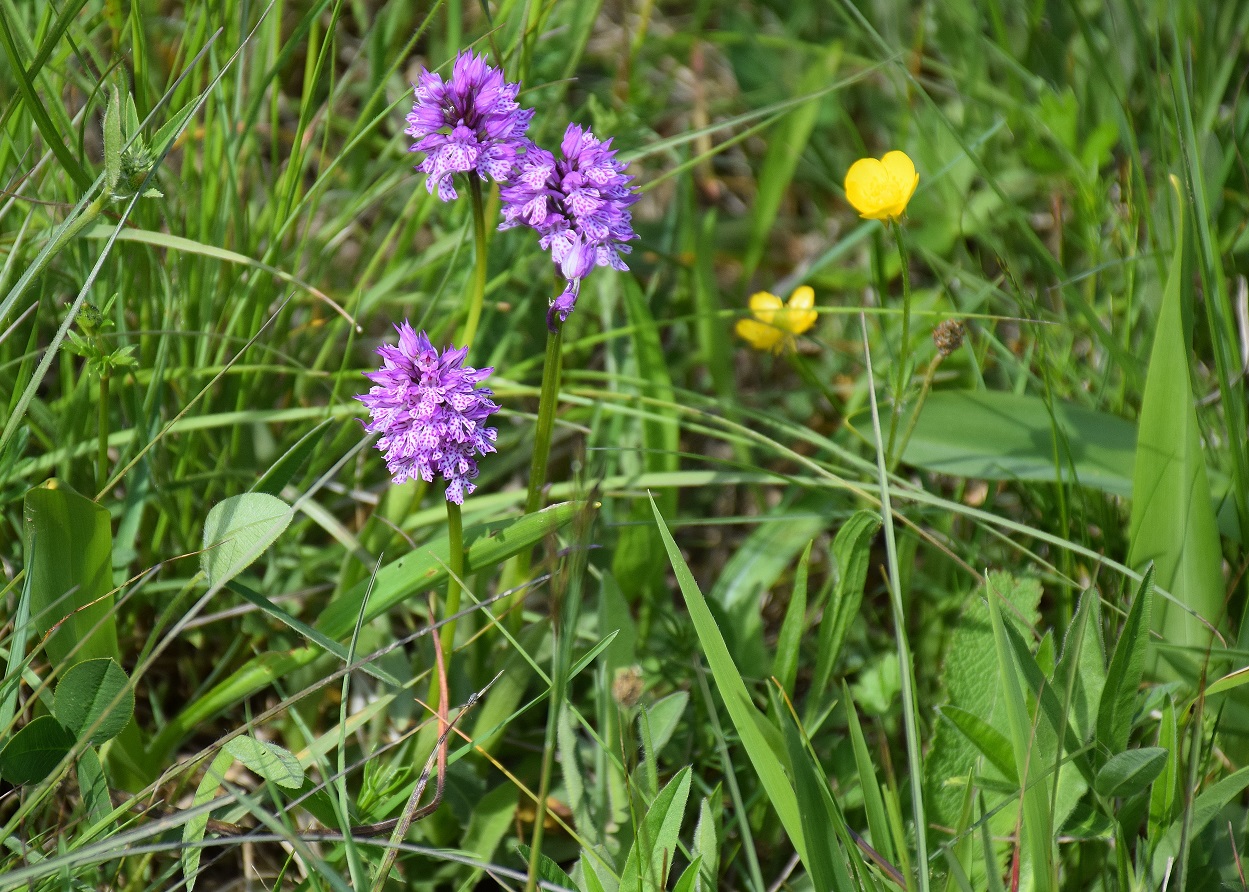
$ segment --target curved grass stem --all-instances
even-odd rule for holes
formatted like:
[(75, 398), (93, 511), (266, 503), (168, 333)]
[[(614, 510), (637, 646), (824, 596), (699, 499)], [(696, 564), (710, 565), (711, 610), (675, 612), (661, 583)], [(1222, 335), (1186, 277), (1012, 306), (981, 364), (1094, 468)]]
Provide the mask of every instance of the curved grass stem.
[(900, 668), (901, 693), (908, 767), (910, 778), (915, 834), (919, 892), (929, 892), (929, 883), (925, 811), (922, 785), (923, 765), (918, 723), (918, 711), (915, 693), (914, 664), (908, 642), (895, 534), (893, 522), (886, 454), (880, 447), (881, 431), (865, 314), (860, 314), (873, 427), (877, 445), (877, 461), (882, 519), (885, 538), (889, 588)]

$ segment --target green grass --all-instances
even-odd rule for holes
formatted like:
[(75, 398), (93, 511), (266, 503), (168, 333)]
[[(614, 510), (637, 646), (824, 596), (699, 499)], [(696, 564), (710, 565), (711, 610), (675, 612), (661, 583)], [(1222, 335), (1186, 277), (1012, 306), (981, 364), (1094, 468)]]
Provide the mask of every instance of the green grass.
[[(573, 887), (584, 892), (660, 889), (1241, 889), (1249, 826), (1249, 662), (1249, 437), (1246, 433), (1249, 103), (1244, 98), (1249, 5), (1233, 3), (785, 3), (183, 3), (0, 4), (0, 889), (434, 889)], [(641, 191), (630, 272), (593, 271), (547, 365), (546, 310), (557, 278), (530, 230), (497, 231), (498, 189), (485, 188), (487, 261), (481, 319), (470, 323), (479, 243), (468, 194), (449, 204), (427, 194), (402, 128), (420, 66), (441, 68), (469, 44), (522, 83), (534, 140), (552, 149), (571, 120), (613, 139)], [(358, 420), (375, 349), (405, 317), (442, 347), (475, 324), (469, 364), (492, 367), (500, 439), (463, 507), (464, 570), (459, 573), (440, 487), (392, 483)], [(899, 232), (856, 216), (841, 187), (853, 161), (903, 149), (921, 175)], [(755, 290), (787, 297), (800, 283), (814, 287), (820, 319), (789, 354), (756, 353), (733, 332)], [(400, 837), (359, 828), (404, 817), (426, 768), (424, 805), (438, 786), (443, 803)], [(549, 458), (542, 459), (543, 374), (559, 384)], [(938, 361), (931, 329), (962, 321), (965, 342)], [(463, 584), (454, 628), (441, 606), (452, 574)], [(440, 766), (438, 703), (455, 719)]]

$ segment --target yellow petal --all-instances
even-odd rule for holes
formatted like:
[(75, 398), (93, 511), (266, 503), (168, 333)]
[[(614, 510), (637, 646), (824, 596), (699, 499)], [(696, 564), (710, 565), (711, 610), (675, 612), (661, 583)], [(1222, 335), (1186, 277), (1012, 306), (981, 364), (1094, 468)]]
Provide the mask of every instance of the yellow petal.
[(786, 337), (784, 332), (774, 326), (760, 322), (754, 319), (742, 319), (737, 322), (735, 328), (737, 335), (745, 340), (755, 349), (779, 351)]
[(903, 152), (895, 150), (887, 153), (879, 160), (867, 158), (855, 162), (847, 173), (845, 183), (847, 199), (863, 218), (882, 220), (896, 219), (904, 213), (907, 205), (917, 186), (919, 177), (910, 158)]
[(750, 297), (749, 304), (751, 311), (755, 318), (764, 323), (772, 324), (776, 312), (782, 308), (783, 304), (780, 298), (768, 292), (757, 292)]
[(813, 326), (817, 320), (819, 314), (813, 309), (814, 303), (814, 290), (809, 286), (801, 286), (792, 293), (786, 305), (785, 322), (784, 328), (796, 335), (802, 334)]
[(880, 216), (882, 207), (886, 204), (890, 178), (882, 162), (873, 158), (864, 158), (855, 162), (847, 172), (844, 183), (847, 200), (862, 217), (870, 219), (884, 219)]

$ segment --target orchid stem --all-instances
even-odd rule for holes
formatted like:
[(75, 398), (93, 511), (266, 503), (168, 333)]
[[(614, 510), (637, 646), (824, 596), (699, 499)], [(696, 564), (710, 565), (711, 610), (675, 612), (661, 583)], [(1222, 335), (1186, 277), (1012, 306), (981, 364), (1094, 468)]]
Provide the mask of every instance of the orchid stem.
[(536, 430), (525, 507), (525, 514), (536, 512), (541, 506), (557, 408), (562, 368), (562, 322), (555, 321), (555, 331), (548, 332)]
[(475, 268), (468, 303), (468, 313), (460, 340), (461, 346), (470, 346), (476, 334), (482, 314), (487, 273), (487, 241), (483, 195), (481, 178), (471, 173), (468, 177), (470, 200), (473, 220), (475, 249)]

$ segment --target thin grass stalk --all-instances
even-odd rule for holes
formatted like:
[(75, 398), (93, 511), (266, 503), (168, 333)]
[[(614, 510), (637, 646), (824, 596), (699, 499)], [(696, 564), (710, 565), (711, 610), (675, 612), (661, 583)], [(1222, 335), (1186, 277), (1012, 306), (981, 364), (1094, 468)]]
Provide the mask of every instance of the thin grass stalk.
[(473, 219), (475, 250), (475, 264), (473, 278), (468, 298), (468, 309), (464, 328), (460, 340), (462, 346), (471, 346), (478, 328), (483, 308), (485, 287), (487, 278), (487, 241), (485, 215), (481, 179), (474, 173), (470, 173), (468, 177), (470, 201)]
[(108, 478), (108, 453), (109, 413), (108, 409), (110, 385), (110, 376), (106, 368), (102, 368), (100, 374), (97, 443), (96, 472), (96, 486), (100, 491), (105, 488)]
[(889, 438), (886, 454), (888, 467), (892, 469), (897, 463), (898, 457), (894, 451), (895, 442), (906, 392), (910, 378), (910, 335), (911, 293), (908, 256), (903, 227), (897, 220), (892, 220), (891, 227), (897, 246), (900, 260), (903, 294), (902, 317), (902, 335), (899, 354), (893, 407), (891, 412)]
[(880, 500), (885, 539), (890, 596), (900, 668), (901, 694), (916, 843), (916, 859), (920, 892), (929, 892), (929, 882), (925, 811), (922, 786), (923, 766), (918, 730), (918, 712), (915, 694), (914, 666), (907, 638), (895, 533), (893, 525), (888, 473), (884, 451), (880, 447), (882, 434), (875, 390), (865, 314), (860, 314), (873, 427), (877, 445), (876, 454), (880, 488)]

